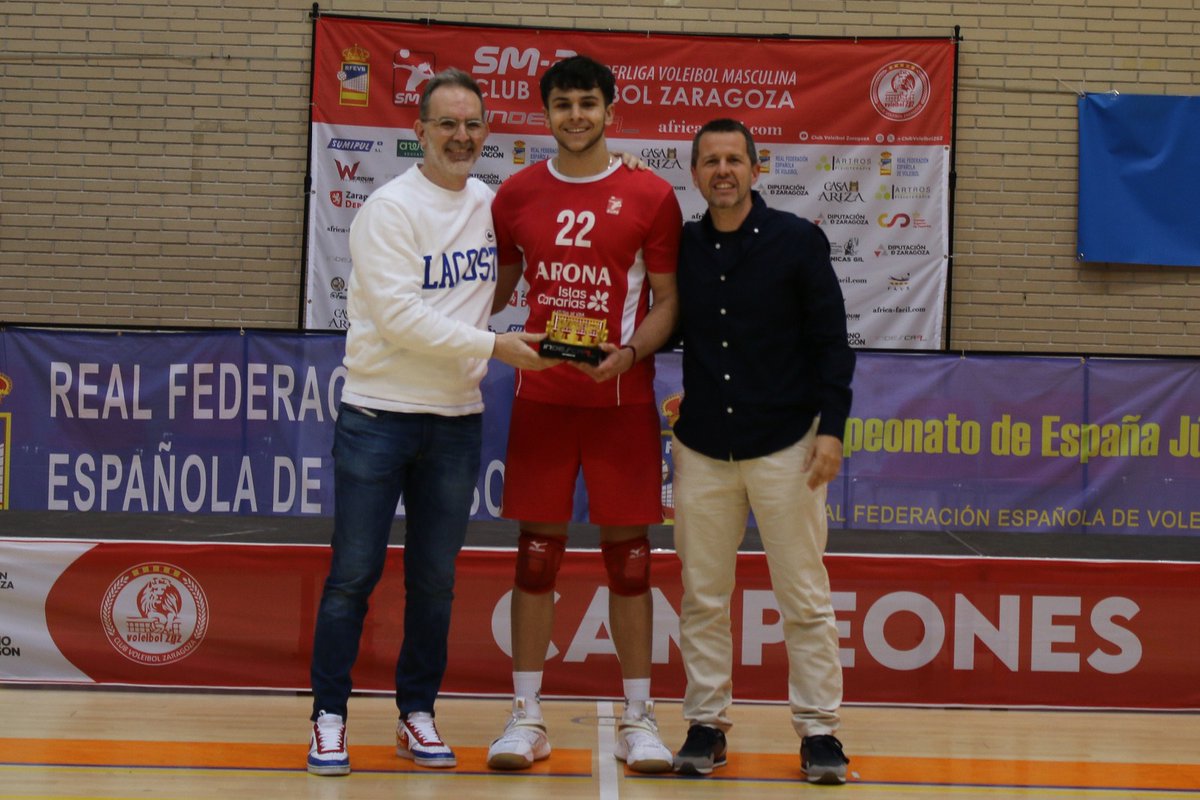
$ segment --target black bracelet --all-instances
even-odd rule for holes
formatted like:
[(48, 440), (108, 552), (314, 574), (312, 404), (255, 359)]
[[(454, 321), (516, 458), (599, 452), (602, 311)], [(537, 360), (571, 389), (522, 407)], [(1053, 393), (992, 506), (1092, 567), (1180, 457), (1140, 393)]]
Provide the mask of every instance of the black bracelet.
[(636, 365), (638, 358), (638, 353), (636, 347), (631, 344), (626, 344), (621, 347), (621, 349), (630, 349), (634, 356), (634, 364)]

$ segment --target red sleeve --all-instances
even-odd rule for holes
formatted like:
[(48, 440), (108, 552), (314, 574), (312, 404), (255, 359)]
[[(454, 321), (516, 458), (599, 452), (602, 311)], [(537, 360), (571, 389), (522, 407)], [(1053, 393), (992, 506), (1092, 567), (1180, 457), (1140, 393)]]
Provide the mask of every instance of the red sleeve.
[(512, 176), (499, 187), (492, 208), (492, 213), (497, 245), (497, 265), (520, 264), (522, 259), (521, 251), (517, 248), (513, 228), (516, 210), (520, 207), (520, 201), (515, 198), (515, 186), (510, 183), (516, 176)]
[(667, 185), (662, 195), (657, 212), (654, 217), (643, 248), (644, 261), (649, 272), (662, 273), (672, 273), (676, 271), (680, 237), (682, 228), (682, 213), (673, 188)]

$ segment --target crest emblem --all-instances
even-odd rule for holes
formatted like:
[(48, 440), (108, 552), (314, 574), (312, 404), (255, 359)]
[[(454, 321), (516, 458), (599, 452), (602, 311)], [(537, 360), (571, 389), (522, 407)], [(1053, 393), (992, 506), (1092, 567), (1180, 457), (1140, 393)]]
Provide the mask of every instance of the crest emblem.
[(201, 644), (207, 629), (209, 617), (207, 600), (198, 582), (187, 572), (176, 566), (159, 562), (147, 562), (126, 570), (110, 584), (101, 604), (101, 623), (109, 643), (122, 655), (132, 661), (149, 666), (161, 666), (187, 657)]

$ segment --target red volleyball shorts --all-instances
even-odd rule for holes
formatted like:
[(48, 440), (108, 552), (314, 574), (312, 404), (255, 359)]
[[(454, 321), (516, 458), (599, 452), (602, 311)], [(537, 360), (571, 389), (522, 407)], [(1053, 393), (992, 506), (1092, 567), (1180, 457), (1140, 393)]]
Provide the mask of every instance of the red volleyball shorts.
[(609, 407), (582, 407), (536, 402), (514, 398), (509, 435), (501, 516), (519, 521), (556, 523), (572, 521), (577, 476), (582, 468), (587, 491), (590, 523), (605, 526), (654, 525), (663, 522), (662, 503), (663, 466), (661, 421), (654, 403)]

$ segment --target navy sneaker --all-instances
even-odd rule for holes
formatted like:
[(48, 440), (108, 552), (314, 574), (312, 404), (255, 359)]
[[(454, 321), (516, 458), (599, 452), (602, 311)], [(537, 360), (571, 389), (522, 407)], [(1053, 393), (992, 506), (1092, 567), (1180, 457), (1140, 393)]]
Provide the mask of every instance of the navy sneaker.
[(673, 767), (676, 772), (687, 775), (709, 775), (714, 768), (726, 765), (726, 738), (724, 732), (714, 727), (694, 723), (688, 730), (685, 742), (673, 759)]
[(806, 774), (808, 782), (818, 784), (842, 784), (846, 782), (846, 770), (849, 760), (844, 754), (842, 743), (833, 735), (816, 735), (803, 738), (800, 753), (802, 768)]

